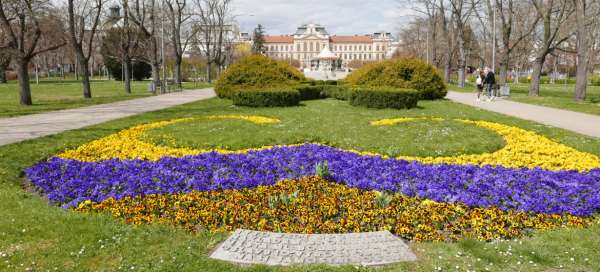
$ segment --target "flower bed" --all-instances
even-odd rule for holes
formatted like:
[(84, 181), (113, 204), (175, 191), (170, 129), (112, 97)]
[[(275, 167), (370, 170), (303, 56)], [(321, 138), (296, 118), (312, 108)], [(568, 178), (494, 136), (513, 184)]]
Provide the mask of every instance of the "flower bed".
[(261, 185), (272, 185), (280, 180), (312, 175), (315, 173), (315, 165), (327, 161), (332, 180), (362, 189), (399, 192), (409, 196), (418, 196), (442, 202), (460, 202), (472, 206), (497, 206), (503, 209), (516, 209), (526, 211), (550, 213), (571, 213), (577, 215), (591, 215), (600, 209), (600, 168), (584, 174), (576, 171), (553, 171), (538, 169), (516, 169), (490, 166), (482, 167), (470, 165), (425, 164), (358, 154), (339, 150), (323, 145), (307, 144), (293, 147), (278, 147), (239, 154), (223, 154), (213, 152), (179, 158), (166, 157), (157, 161), (127, 160), (111, 160), (92, 163), (54, 158), (28, 169), (26, 174), (36, 186), (40, 187), (52, 202), (73, 206), (84, 200), (101, 201), (110, 197), (119, 199), (126, 196), (153, 194), (166, 194), (183, 192), (251, 188)]
[(472, 208), (462, 204), (440, 203), (416, 197), (407, 197), (400, 194), (386, 195), (373, 191), (365, 191), (329, 182), (319, 177), (306, 177), (300, 179), (283, 181), (271, 186), (262, 186), (250, 189), (197, 192), (129, 197), (118, 200), (111, 198), (100, 203), (84, 202), (76, 210), (86, 212), (97, 212), (106, 211), (117, 217), (125, 218), (127, 222), (137, 224), (159, 222), (177, 225), (189, 230), (207, 229), (214, 232), (229, 231), (239, 228), (267, 231), (302, 233), (337, 233), (388, 230), (403, 237), (417, 241), (438, 240), (453, 240), (468, 237), (484, 240), (519, 237), (532, 230), (549, 229), (560, 227), (579, 227), (589, 225), (593, 220), (566, 215), (535, 214), (492, 208)]
[[(533, 229), (543, 229), (561, 226), (584, 226), (597, 218), (600, 206), (600, 159), (592, 154), (578, 151), (526, 130), (492, 122), (461, 120), (466, 123), (494, 130), (504, 137), (507, 145), (498, 151), (484, 154), (429, 158), (404, 157), (388, 158), (373, 153), (339, 149), (321, 144), (301, 144), (285, 146), (272, 146), (243, 150), (205, 150), (159, 146), (142, 141), (145, 130), (193, 120), (193, 117), (137, 126), (92, 142), (39, 163), (25, 171), (30, 182), (53, 203), (85, 211), (109, 211), (134, 223), (162, 221), (190, 228), (204, 228), (215, 231), (242, 227), (260, 230), (292, 231), (321, 232), (340, 232), (388, 229), (397, 234), (416, 240), (439, 240), (456, 239), (467, 236), (482, 239), (517, 237)], [(260, 116), (216, 115), (199, 118), (223, 120), (236, 119), (261, 125), (279, 123), (278, 119)], [(420, 120), (424, 118), (394, 118), (370, 122), (372, 126), (391, 125)], [(306, 177), (317, 173), (326, 176), (328, 181)], [(286, 201), (285, 209), (275, 205), (273, 201)], [(331, 195), (315, 192), (316, 188), (332, 191)], [(386, 193), (375, 198), (373, 190)], [(425, 202), (436, 209), (422, 209)], [(292, 195), (296, 201), (294, 205), (287, 203)], [(369, 206), (373, 200), (379, 207)]]

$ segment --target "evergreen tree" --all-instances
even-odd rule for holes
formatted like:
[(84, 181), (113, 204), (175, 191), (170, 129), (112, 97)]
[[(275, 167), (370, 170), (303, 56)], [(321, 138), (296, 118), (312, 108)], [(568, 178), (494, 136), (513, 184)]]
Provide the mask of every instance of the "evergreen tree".
[(265, 44), (264, 35), (264, 30), (262, 25), (258, 24), (257, 28), (254, 29), (253, 38), (253, 44), (252, 49), (253, 53), (258, 54), (262, 54), (264, 51), (264, 42)]

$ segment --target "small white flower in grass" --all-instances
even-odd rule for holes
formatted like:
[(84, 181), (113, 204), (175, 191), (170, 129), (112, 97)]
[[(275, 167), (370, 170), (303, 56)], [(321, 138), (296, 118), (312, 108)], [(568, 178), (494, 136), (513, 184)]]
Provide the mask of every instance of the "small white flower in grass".
[(574, 262), (576, 260), (572, 257), (571, 256), (570, 261)]

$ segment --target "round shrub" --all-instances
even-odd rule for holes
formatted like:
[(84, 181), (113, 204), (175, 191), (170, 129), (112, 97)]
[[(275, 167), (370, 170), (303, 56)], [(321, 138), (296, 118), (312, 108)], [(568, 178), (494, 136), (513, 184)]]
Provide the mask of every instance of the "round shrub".
[(265, 56), (259, 55), (250, 55), (242, 58), (236, 63), (229, 66), (220, 76), (215, 85), (215, 91), (220, 98), (231, 98), (234, 93), (241, 92), (248, 89), (272, 88), (274, 87), (293, 86), (297, 85), (305, 79), (303, 74), (295, 68), (286, 62), (274, 60)]
[(377, 88), (369, 87), (361, 87), (353, 90), (350, 95), (350, 104), (354, 106), (365, 106), (371, 108), (384, 108), (407, 109), (415, 107), (421, 96), (419, 92), (411, 89), (399, 89), (387, 87), (381, 87)]
[(239, 106), (262, 107), (282, 107), (299, 105), (301, 98), (299, 91), (291, 88), (285, 89), (254, 89), (235, 92), (232, 97), (233, 104)]
[(353, 85), (380, 87), (391, 87), (417, 90), (421, 95), (421, 99), (439, 99), (445, 97), (447, 93), (447, 88), (441, 76), (435, 67), (420, 60), (411, 58), (401, 58), (374, 63), (366, 65), (350, 74), (344, 81)]

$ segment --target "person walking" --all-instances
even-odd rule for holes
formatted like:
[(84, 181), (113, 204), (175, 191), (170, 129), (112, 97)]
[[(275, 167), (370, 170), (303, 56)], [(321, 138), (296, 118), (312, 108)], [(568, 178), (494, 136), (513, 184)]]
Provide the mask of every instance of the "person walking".
[(482, 93), (484, 89), (484, 79), (485, 77), (484, 72), (483, 70), (478, 68), (475, 73), (476, 78), (475, 83), (476, 83), (477, 95), (477, 101), (479, 102), (481, 98), (480, 98)]
[(486, 90), (486, 92), (489, 98), (488, 99), (489, 101), (493, 101), (495, 97), (494, 90), (496, 83), (494, 72), (488, 67), (485, 67), (484, 71), (485, 77), (483, 82), (485, 86)]

